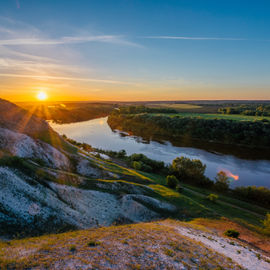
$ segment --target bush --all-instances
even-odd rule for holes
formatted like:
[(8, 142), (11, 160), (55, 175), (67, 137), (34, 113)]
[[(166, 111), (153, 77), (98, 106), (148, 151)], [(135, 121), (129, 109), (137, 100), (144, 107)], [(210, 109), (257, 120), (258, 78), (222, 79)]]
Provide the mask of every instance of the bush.
[(268, 213), (267, 212), (266, 217), (262, 223), (263, 223), (264, 229), (264, 233), (268, 234), (269, 236), (270, 234), (270, 213)]
[(238, 231), (237, 231), (233, 229), (229, 229), (223, 233), (225, 234), (223, 235), (229, 236), (227, 237), (238, 238), (240, 234)]
[(209, 201), (214, 202), (216, 202), (218, 198), (218, 195), (214, 194), (210, 193), (212, 194), (210, 194), (206, 197)]
[(133, 153), (129, 158), (129, 159), (132, 165), (132, 162), (136, 161), (141, 163), (141, 169), (142, 171), (151, 172), (160, 172), (164, 170), (165, 166), (164, 162), (151, 159), (146, 156), (142, 154)]
[(91, 241), (86, 244), (90, 247), (95, 247), (101, 244), (99, 241)]
[(69, 248), (70, 253), (71, 252), (75, 252), (76, 250), (76, 246), (75, 245), (71, 245)]
[(136, 170), (141, 170), (142, 166), (141, 162), (135, 161), (132, 162), (132, 167)]
[(173, 175), (168, 175), (166, 178), (166, 182), (167, 186), (173, 189), (175, 189), (178, 183), (178, 179)]

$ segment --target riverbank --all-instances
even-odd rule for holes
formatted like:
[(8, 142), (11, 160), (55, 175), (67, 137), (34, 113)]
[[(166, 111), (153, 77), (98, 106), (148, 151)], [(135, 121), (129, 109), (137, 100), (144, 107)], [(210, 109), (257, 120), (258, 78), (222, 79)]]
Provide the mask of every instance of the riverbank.
[[(239, 158), (231, 153), (225, 155), (219, 152), (218, 149), (207, 148), (204, 150), (200, 148), (200, 144), (196, 145), (189, 145), (188, 147), (180, 146), (176, 146), (167, 141), (153, 141), (154, 138), (147, 140), (138, 136), (124, 134), (113, 130), (107, 125), (107, 118), (101, 118), (93, 120), (68, 124), (61, 124), (49, 123), (58, 133), (68, 135), (66, 136), (78, 142), (90, 144), (92, 147), (107, 150), (119, 151), (125, 149), (128, 155), (135, 153), (140, 153), (144, 154), (150, 158), (156, 160), (160, 160), (170, 164), (174, 158), (181, 156), (185, 156), (194, 159), (200, 159), (203, 163), (207, 165), (206, 175), (213, 180), (219, 170), (227, 170), (234, 174), (238, 175), (239, 179), (231, 182), (231, 187), (242, 186), (248, 186), (253, 185), (270, 187), (269, 178), (270, 180), (270, 161), (259, 159), (252, 160), (243, 158)], [(244, 152), (243, 148), (240, 153)]]

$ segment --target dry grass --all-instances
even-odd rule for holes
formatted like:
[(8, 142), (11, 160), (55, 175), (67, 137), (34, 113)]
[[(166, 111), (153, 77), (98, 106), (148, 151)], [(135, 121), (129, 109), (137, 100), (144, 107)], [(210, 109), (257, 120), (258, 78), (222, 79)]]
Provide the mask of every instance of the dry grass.
[(197, 109), (202, 107), (202, 106), (191, 104), (179, 103), (171, 104), (167, 103), (169, 104), (162, 103), (158, 104), (158, 103), (156, 104), (150, 104), (147, 106), (152, 107), (168, 108), (177, 109), (181, 109), (185, 110), (186, 109), (188, 110), (193, 109)]
[(37, 238), (32, 238), (21, 240), (15, 240), (0, 244), (0, 269), (10, 268), (19, 269), (25, 268), (36, 269), (73, 269), (77, 266), (77, 269), (116, 269), (211, 269), (242, 269), (229, 259), (198, 243), (179, 234), (175, 229), (170, 226), (165, 226), (171, 222), (169, 221), (164, 222), (144, 223), (133, 225), (115, 226), (103, 228), (72, 232), (61, 234), (44, 236)]
[(248, 243), (252, 246), (256, 247), (264, 251), (268, 254), (270, 254), (270, 237), (264, 236), (248, 229), (246, 227), (242, 226), (238, 223), (232, 221), (226, 218), (216, 219), (212, 219), (198, 218), (190, 222), (190, 224), (204, 226), (213, 230), (219, 234), (221, 236), (223, 236), (225, 231), (229, 229), (234, 229), (240, 232), (239, 240), (244, 241), (242, 242)]

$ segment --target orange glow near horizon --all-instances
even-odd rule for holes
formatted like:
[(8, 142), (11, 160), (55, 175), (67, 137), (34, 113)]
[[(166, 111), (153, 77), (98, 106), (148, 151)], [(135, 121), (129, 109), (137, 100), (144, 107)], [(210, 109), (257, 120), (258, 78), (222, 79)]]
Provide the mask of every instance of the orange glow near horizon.
[[(111, 84), (109, 85), (100, 85), (94, 82), (90, 84), (77, 82), (62, 82), (46, 81), (38, 84), (29, 80), (12, 80), (8, 86), (0, 86), (0, 97), (8, 100), (12, 102), (42, 102), (47, 101), (51, 102), (68, 101), (121, 101), (125, 102), (134, 101), (176, 101), (209, 100), (243, 100), (243, 98), (240, 89), (234, 88), (220, 87), (218, 92), (217, 88), (207, 87), (183, 86), (184, 87), (159, 86), (153, 84), (143, 83), (139, 86)], [(259, 95), (253, 91), (246, 89), (245, 96), (245, 100), (264, 100), (268, 98), (268, 95), (262, 93)]]

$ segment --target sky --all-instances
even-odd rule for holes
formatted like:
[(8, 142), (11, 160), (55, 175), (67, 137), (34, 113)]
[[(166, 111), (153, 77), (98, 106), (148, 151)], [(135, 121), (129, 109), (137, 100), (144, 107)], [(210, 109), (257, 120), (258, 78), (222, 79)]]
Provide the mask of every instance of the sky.
[(13, 101), (34, 101), (38, 92), (46, 92), (50, 101), (91, 100), (133, 101), (156, 100), (260, 99), (270, 99), (270, 0), (119, 0), (6, 0), (0, 0), (0, 97)]

